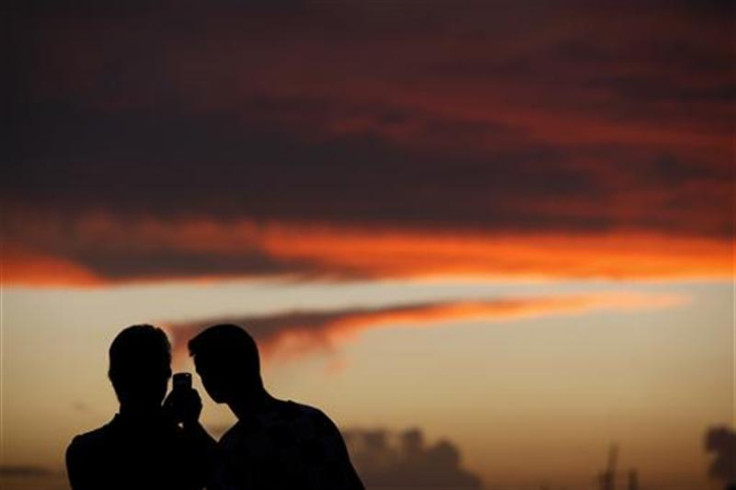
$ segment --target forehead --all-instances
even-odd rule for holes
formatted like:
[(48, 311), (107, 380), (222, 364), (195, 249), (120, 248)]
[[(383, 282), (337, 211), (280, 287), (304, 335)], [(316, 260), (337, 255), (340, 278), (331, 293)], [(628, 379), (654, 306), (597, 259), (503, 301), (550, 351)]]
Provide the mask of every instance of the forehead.
[(194, 364), (197, 369), (205, 369), (223, 365), (224, 361), (221, 356), (210, 354), (201, 354), (201, 353), (194, 356), (193, 357)]

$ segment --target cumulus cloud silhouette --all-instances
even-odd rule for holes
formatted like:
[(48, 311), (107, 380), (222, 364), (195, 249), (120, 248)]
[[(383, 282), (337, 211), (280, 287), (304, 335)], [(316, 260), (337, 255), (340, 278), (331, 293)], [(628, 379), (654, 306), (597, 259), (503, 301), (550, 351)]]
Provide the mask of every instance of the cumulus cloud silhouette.
[(705, 446), (708, 453), (715, 453), (715, 457), (712, 462), (709, 469), (709, 475), (714, 478), (721, 480), (725, 483), (731, 485), (736, 485), (736, 432), (726, 427), (713, 427), (707, 430), (705, 438)]
[(449, 441), (442, 440), (430, 445), (426, 443), (422, 429), (411, 429), (400, 432), (394, 432), (382, 429), (345, 429), (343, 434), (350, 450), (351, 458), (367, 488), (449, 488), (459, 490), (483, 488), (479, 477), (462, 467), (460, 451), (456, 445)]

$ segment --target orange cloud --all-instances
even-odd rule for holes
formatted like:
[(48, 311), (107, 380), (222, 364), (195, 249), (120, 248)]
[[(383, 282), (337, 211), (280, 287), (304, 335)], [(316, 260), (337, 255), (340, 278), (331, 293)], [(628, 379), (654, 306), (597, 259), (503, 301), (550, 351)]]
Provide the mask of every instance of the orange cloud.
[(295, 230), (283, 227), (275, 227), (262, 237), (264, 249), (275, 256), (314, 261), (336, 270), (344, 270), (379, 276), (498, 276), (556, 278), (663, 278), (730, 277), (732, 270), (731, 244), (723, 241), (703, 238), (673, 237), (625, 231), (599, 234), (476, 234), (472, 235), (424, 234), (318, 229)]
[(280, 275), (301, 277), (354, 278), (450, 278), (456, 277), (550, 279), (721, 279), (733, 277), (732, 241), (715, 238), (666, 235), (623, 230), (605, 233), (490, 233), (409, 231), (277, 223), (260, 224), (247, 220), (220, 222), (204, 219), (169, 221), (149, 219), (119, 223), (108, 217), (98, 217), (78, 221), (70, 232), (40, 225), (24, 237), (32, 243), (50, 245), (67, 252), (74, 260), (39, 255), (16, 248), (5, 257), (6, 268), (5, 281), (10, 284), (90, 286), (100, 283), (103, 278), (110, 282), (151, 280), (196, 279)]
[(98, 286), (104, 282), (90, 270), (82, 265), (73, 261), (21, 248), (14, 245), (3, 244), (0, 260), (2, 261), (2, 283), (23, 286), (62, 286), (66, 285), (83, 286)]
[(266, 358), (275, 361), (286, 360), (316, 352), (332, 352), (340, 345), (355, 338), (363, 331), (381, 328), (428, 328), (450, 323), (476, 321), (495, 322), (541, 316), (575, 315), (597, 310), (613, 309), (620, 311), (666, 308), (678, 305), (685, 301), (684, 297), (671, 295), (633, 294), (592, 294), (581, 295), (503, 299), (483, 301), (466, 301), (416, 304), (384, 307), (373, 309), (352, 309), (329, 311), (294, 311), (271, 316), (210, 319), (187, 324), (169, 325), (168, 332), (174, 340), (175, 356), (179, 359), (186, 355), (186, 341), (208, 326), (219, 323), (234, 323), (244, 326), (257, 339)]

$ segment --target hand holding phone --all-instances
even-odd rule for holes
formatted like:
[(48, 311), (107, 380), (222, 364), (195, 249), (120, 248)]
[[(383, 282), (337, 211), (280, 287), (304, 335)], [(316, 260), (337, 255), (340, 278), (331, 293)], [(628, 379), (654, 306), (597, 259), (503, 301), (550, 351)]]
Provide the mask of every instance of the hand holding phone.
[(192, 381), (191, 374), (186, 372), (182, 372), (174, 374), (173, 379), (173, 390), (178, 392), (181, 391), (185, 391), (192, 388)]
[(164, 403), (164, 407), (176, 423), (185, 425), (196, 424), (201, 413), (202, 407), (201, 400), (196, 390), (192, 388), (192, 381), (191, 374), (183, 372), (174, 374), (172, 382), (173, 387), (171, 392)]

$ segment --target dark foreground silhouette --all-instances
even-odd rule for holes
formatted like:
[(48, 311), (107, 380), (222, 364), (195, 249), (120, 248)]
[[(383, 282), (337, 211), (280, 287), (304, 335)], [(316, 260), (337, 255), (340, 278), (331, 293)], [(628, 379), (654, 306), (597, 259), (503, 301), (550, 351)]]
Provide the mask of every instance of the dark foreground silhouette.
[(205, 330), (189, 342), (189, 349), (205, 388), (214, 401), (227, 404), (239, 420), (217, 443), (211, 480), (208, 488), (215, 490), (271, 490), (294, 489), (319, 490), (360, 490), (364, 488), (350, 460), (343, 438), (334, 423), (323, 412), (308, 406), (274, 398), (264, 388), (260, 372), (259, 354), (254, 340), (246, 331), (236, 325), (216, 325)]
[(272, 397), (265, 389), (261, 380), (258, 350), (252, 337), (240, 327), (233, 325), (217, 325), (207, 329), (190, 341), (189, 348), (206, 390), (217, 403), (227, 403), (239, 420), (217, 443), (198, 422), (202, 407), (198, 393), (190, 385), (174, 383), (175, 387), (162, 405), (171, 373), (170, 345), (163, 331), (150, 325), (137, 325), (123, 330), (114, 340), (109, 351), (110, 363), (109, 375), (120, 404), (119, 413), (105, 426), (74, 438), (67, 450), (67, 470), (73, 490), (190, 490), (206, 488), (210, 490), (360, 490), (364, 488), (350, 461), (342, 436), (332, 421), (316, 408)]
[[(68, 476), (73, 490), (172, 489), (201, 489), (205, 484), (208, 472), (211, 443), (203, 429), (192, 424), (179, 426), (172, 414), (165, 412), (161, 405), (171, 375), (170, 362), (170, 345), (163, 331), (149, 325), (137, 325), (124, 330), (114, 339), (109, 352), (110, 365), (109, 376), (120, 403), (120, 409), (111, 422), (91, 432), (75, 437), (67, 450), (66, 459)], [(197, 416), (200, 408), (194, 407)]]

